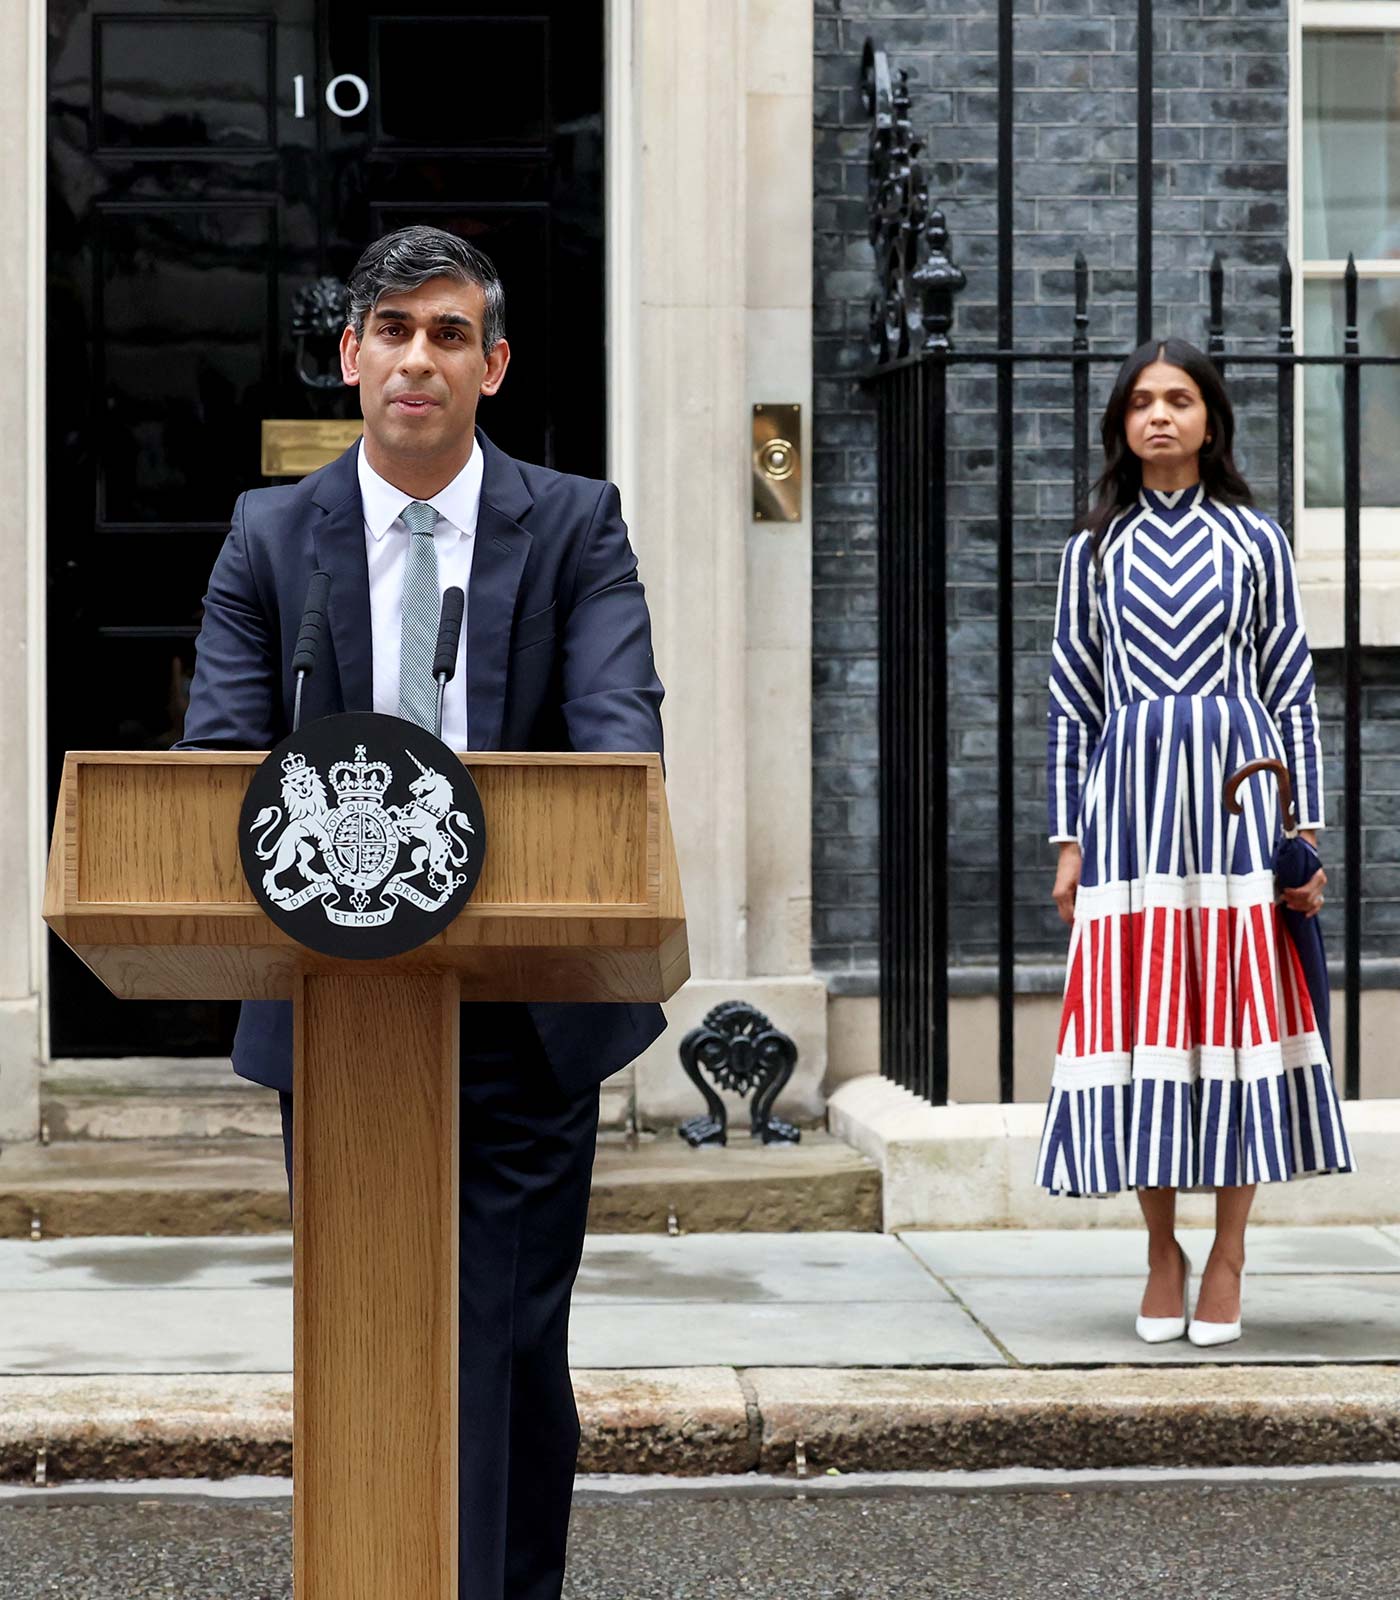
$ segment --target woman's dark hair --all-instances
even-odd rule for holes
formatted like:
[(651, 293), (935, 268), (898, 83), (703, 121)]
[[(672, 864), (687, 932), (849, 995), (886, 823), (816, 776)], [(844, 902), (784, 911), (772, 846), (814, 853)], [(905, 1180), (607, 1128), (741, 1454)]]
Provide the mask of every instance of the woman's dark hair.
[(1129, 401), (1141, 372), (1158, 360), (1185, 371), (1198, 385), (1207, 411), (1206, 443), (1199, 454), (1200, 479), (1208, 497), (1226, 504), (1248, 504), (1254, 496), (1233, 460), (1235, 424), (1232, 406), (1219, 371), (1205, 353), (1182, 339), (1154, 339), (1140, 346), (1125, 362), (1117, 376), (1103, 415), (1101, 430), (1106, 465), (1093, 490), (1093, 502), (1080, 527), (1092, 532), (1095, 562), (1099, 561), (1102, 542), (1115, 518), (1135, 502), (1142, 487), (1142, 461), (1128, 446), (1125, 423)]

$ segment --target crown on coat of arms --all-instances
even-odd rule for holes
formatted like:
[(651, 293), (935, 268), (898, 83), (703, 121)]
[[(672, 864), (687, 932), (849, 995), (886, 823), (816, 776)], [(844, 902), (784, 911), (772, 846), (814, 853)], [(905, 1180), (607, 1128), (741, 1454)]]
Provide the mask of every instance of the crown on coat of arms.
[(392, 780), (392, 769), (382, 761), (371, 762), (367, 758), (365, 745), (356, 745), (354, 761), (338, 761), (329, 768), (329, 779), (340, 801), (355, 800), (380, 801)]
[(304, 755), (297, 750), (284, 755), (282, 762), (283, 771), (290, 775), (307, 769), (307, 764)]

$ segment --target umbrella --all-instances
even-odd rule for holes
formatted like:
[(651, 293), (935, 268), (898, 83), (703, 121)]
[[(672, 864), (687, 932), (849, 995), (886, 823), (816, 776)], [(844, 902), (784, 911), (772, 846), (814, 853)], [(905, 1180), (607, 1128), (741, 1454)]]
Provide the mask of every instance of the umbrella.
[[(1321, 867), (1320, 857), (1311, 844), (1298, 833), (1296, 811), (1289, 772), (1283, 763), (1274, 759), (1258, 759), (1243, 765), (1225, 781), (1223, 793), (1225, 806), (1236, 816), (1243, 813), (1243, 805), (1236, 796), (1240, 783), (1261, 772), (1271, 772), (1277, 777), (1285, 833), (1274, 854), (1275, 881), (1279, 888), (1296, 888), (1309, 881)], [(1298, 955), (1320, 1035), (1330, 1064), (1332, 1058), (1330, 1034), (1330, 990), (1320, 918), (1291, 909), (1284, 901), (1281, 919)]]

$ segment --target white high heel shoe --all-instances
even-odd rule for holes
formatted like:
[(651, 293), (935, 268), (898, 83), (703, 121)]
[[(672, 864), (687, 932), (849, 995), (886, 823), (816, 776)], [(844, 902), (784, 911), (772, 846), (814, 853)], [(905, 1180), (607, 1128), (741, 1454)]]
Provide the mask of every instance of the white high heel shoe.
[(1146, 1343), (1157, 1344), (1182, 1338), (1187, 1332), (1188, 1317), (1190, 1302), (1190, 1263), (1183, 1249), (1181, 1253), (1184, 1270), (1182, 1315), (1172, 1317), (1150, 1317), (1138, 1315), (1135, 1325), (1137, 1336)]
[[(1224, 1345), (1239, 1339), (1242, 1334), (1242, 1317), (1230, 1323), (1204, 1321), (1192, 1318), (1187, 1333), (1188, 1340), (1197, 1347), (1206, 1348)], [(1241, 1301), (1243, 1297), (1244, 1276), (1241, 1272)]]

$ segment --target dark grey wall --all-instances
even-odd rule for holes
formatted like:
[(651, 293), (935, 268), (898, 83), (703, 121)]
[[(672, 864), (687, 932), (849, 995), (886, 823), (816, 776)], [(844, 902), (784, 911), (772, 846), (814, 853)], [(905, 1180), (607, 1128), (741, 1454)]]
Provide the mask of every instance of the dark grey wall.
[[(1372, 650), (1362, 653), (1362, 821), (1361, 856), (1363, 872), (1362, 947), (1364, 958), (1394, 958), (1400, 955), (1400, 650)], [(1342, 831), (1344, 798), (1343, 743), (1344, 690), (1341, 652), (1332, 650), (1315, 657), (1326, 769), (1326, 808), (1329, 834), (1320, 842), (1329, 878), (1325, 929), (1329, 958), (1339, 962), (1343, 953), (1343, 899), (1345, 891)], [(1377, 979), (1388, 986), (1394, 983), (1393, 975)]]
[[(865, 212), (867, 123), (857, 87), (862, 43), (871, 35), (909, 75), (931, 197), (947, 214), (953, 256), (970, 280), (957, 305), (954, 340), (963, 351), (988, 344), (995, 324), (996, 14), (993, 0), (816, 0), (814, 556), (814, 957), (819, 968), (868, 967), (876, 958), (878, 803), (874, 428), (871, 406), (852, 377), (864, 362), (871, 271)], [(1209, 262), (1216, 249), (1226, 258), (1227, 334), (1232, 348), (1274, 348), (1277, 331), (1277, 266), (1287, 226), (1287, 0), (1157, 0), (1154, 288), (1158, 330), (1206, 343)], [(1096, 349), (1125, 350), (1135, 341), (1136, 28), (1120, 0), (1047, 0), (1018, 9), (1015, 275), (1018, 343), (1062, 347), (1072, 334), (1072, 258), (1082, 249), (1091, 265), (1091, 331)], [(952, 394), (950, 618), (953, 955), (960, 963), (989, 960), (995, 949), (995, 524), (994, 383), (986, 374), (958, 376)], [(1018, 956), (1027, 961), (1059, 959), (1065, 939), (1048, 897), (1054, 859), (1044, 832), (1045, 680), (1058, 558), (1072, 523), (1068, 382), (1028, 370), (1016, 379), (1015, 506)], [(1230, 384), (1241, 419), (1241, 460), (1265, 509), (1275, 508), (1274, 386), (1235, 375)], [(1340, 744), (1331, 736), (1328, 767), (1340, 778)], [(1106, 388), (1108, 368), (1095, 380), (1096, 403)]]

